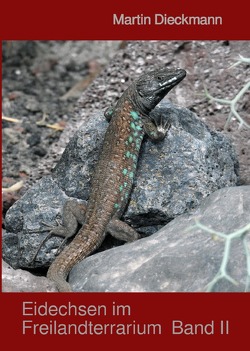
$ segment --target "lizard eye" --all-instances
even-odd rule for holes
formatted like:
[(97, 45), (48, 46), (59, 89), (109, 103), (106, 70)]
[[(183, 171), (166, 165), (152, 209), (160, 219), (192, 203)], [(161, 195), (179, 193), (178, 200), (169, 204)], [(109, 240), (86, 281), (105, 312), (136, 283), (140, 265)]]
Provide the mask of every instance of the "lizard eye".
[(143, 97), (143, 92), (140, 90), (138, 90), (138, 94), (142, 97)]
[(160, 81), (162, 81), (162, 76), (157, 76), (157, 80)]

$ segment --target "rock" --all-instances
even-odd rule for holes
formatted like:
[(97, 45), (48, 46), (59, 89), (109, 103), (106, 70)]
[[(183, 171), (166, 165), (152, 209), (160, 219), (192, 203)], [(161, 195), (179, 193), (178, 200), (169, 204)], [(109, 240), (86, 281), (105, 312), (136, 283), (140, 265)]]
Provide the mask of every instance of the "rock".
[[(175, 217), (193, 209), (199, 205), (202, 199), (218, 189), (235, 185), (238, 178), (238, 164), (235, 152), (229, 140), (220, 133), (212, 131), (189, 110), (173, 106), (165, 101), (153, 113), (171, 119), (172, 126), (165, 141), (154, 143), (146, 138), (141, 151), (136, 179), (127, 211), (124, 216), (125, 220), (139, 231), (145, 235), (151, 234)], [(7, 232), (3, 236), (3, 258), (12, 266), (16, 268), (27, 268), (48, 267), (52, 261), (59, 245), (63, 239), (55, 236), (51, 238), (42, 246), (36, 261), (33, 259), (38, 247), (47, 234), (38, 232), (47, 228), (41, 223), (55, 224), (55, 220), (60, 217), (63, 205), (68, 197), (87, 200), (89, 195), (90, 181), (102, 142), (107, 123), (102, 113), (97, 110), (89, 119), (85, 121), (70, 141), (57, 165), (51, 175), (44, 177), (28, 190), (23, 197), (12, 206), (6, 214), (5, 223)]]
[(26, 110), (33, 112), (36, 112), (41, 111), (41, 108), (39, 103), (36, 98), (32, 96), (26, 95), (26, 101), (27, 99), (25, 106)]
[[(197, 218), (201, 223), (217, 231), (229, 234), (241, 228), (250, 223), (250, 186), (242, 186), (221, 189), (215, 192), (202, 201), (201, 205), (191, 214), (185, 214), (176, 218), (158, 232), (151, 236), (123, 246), (102, 252), (87, 258), (74, 267), (69, 276), (69, 281), (74, 291), (141, 292), (151, 291), (162, 292), (201, 292), (206, 290), (206, 286), (215, 276), (219, 269), (223, 256), (224, 242), (215, 238), (210, 234), (198, 228), (187, 231), (195, 222)], [(234, 285), (223, 278), (214, 287), (214, 291), (244, 291), (247, 277), (247, 267), (245, 253), (241, 239), (235, 239), (232, 243), (229, 263), (227, 269), (228, 274), (237, 281), (239, 285)], [(248, 251), (250, 256), (250, 239), (248, 234)]]
[[(55, 235), (52, 240), (46, 241), (41, 248), (37, 261), (33, 261), (36, 252), (41, 242), (47, 237), (49, 229), (42, 222), (52, 225), (56, 225), (56, 219), (68, 197), (63, 190), (59, 188), (56, 182), (51, 175), (44, 177), (25, 193), (23, 197), (12, 206), (7, 213), (5, 218), (6, 228), (6, 232), (3, 232), (2, 248), (4, 260), (15, 268), (29, 268), (46, 267), (50, 265), (63, 239)], [(39, 233), (40, 229), (46, 233)]]
[(32, 274), (26, 271), (19, 269), (15, 270), (6, 263), (7, 262), (2, 261), (2, 291), (5, 292), (53, 292), (57, 291), (53, 283), (48, 280), (47, 278), (43, 277), (39, 277)]
[(147, 140), (143, 145), (138, 167), (136, 182), (127, 211), (124, 218), (128, 222), (140, 228), (140, 232), (149, 233), (155, 232), (155, 225), (165, 224), (177, 216), (193, 209), (199, 205), (202, 199), (218, 189), (237, 184), (238, 178), (238, 163), (235, 151), (229, 139), (221, 133), (212, 131), (188, 109), (176, 107), (167, 102), (163, 102), (156, 107), (151, 115), (161, 116), (162, 118), (171, 120), (171, 127), (164, 142), (155, 144)]

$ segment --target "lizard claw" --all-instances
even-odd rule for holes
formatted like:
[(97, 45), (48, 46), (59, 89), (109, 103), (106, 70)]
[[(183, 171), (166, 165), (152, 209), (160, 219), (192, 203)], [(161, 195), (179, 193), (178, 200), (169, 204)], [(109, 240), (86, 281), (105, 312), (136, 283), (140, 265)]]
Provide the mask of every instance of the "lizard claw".
[(144, 127), (145, 131), (152, 140), (159, 141), (163, 140), (171, 126), (171, 124), (170, 119), (166, 118), (165, 119), (161, 113), (152, 113), (146, 121), (144, 121)]
[(159, 122), (155, 120), (156, 127), (159, 134), (159, 139), (157, 140), (163, 140), (171, 126), (171, 123), (169, 119), (165, 119), (165, 121), (162, 114), (161, 113)]
[(47, 229), (42, 229), (38, 231), (41, 232), (45, 232), (49, 230), (49, 231), (48, 235), (44, 238), (38, 247), (34, 256), (31, 262), (34, 262), (36, 259), (39, 252), (41, 248), (47, 240), (48, 240), (53, 236), (60, 236), (65, 238), (58, 248), (55, 255), (56, 256), (60, 253), (61, 249), (65, 243), (67, 241), (68, 237), (65, 237), (65, 235), (63, 231), (62, 230), (63, 227), (61, 225), (58, 219), (56, 219), (56, 226), (54, 225), (52, 225), (42, 221), (41, 223), (47, 227)]

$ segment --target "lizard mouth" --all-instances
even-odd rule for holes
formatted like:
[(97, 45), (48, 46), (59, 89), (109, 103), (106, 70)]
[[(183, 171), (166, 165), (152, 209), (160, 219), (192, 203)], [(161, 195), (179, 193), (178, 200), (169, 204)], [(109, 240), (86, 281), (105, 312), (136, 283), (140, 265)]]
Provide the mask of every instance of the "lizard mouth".
[(180, 69), (171, 76), (165, 81), (161, 84), (159, 83), (160, 86), (159, 87), (157, 90), (157, 92), (161, 93), (167, 91), (165, 90), (171, 89), (176, 85), (182, 80), (184, 79), (186, 75), (186, 71), (182, 69)]

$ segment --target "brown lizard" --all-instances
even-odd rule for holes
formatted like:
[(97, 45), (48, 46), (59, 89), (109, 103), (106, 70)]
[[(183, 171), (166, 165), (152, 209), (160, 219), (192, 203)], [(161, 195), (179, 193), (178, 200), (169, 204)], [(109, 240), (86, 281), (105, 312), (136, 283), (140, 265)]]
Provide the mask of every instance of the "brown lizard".
[(158, 122), (149, 116), (150, 111), (164, 98), (166, 94), (184, 78), (187, 73), (182, 69), (169, 69), (164, 67), (142, 75), (130, 85), (117, 102), (115, 107), (106, 111), (105, 115), (110, 122), (105, 135), (103, 144), (94, 173), (88, 205), (77, 207), (72, 201), (65, 204), (63, 211), (63, 224), (55, 227), (50, 231), (49, 235), (59, 235), (68, 238), (74, 235), (77, 230), (78, 222), (84, 224), (72, 241), (56, 258), (48, 270), (47, 277), (54, 281), (59, 291), (71, 291), (71, 287), (66, 280), (69, 273), (73, 266), (97, 249), (103, 241), (107, 232), (117, 238), (127, 241), (132, 241), (139, 238), (139, 234), (127, 224), (120, 219), (128, 202), (135, 174), (140, 147), (145, 133), (153, 140), (163, 140), (170, 126), (168, 122)]

